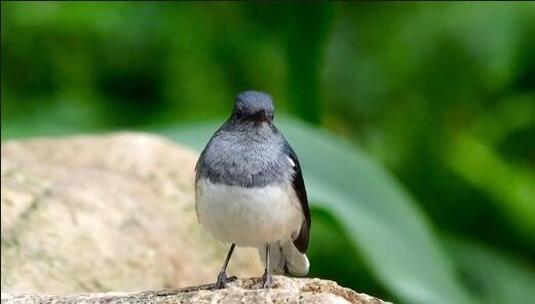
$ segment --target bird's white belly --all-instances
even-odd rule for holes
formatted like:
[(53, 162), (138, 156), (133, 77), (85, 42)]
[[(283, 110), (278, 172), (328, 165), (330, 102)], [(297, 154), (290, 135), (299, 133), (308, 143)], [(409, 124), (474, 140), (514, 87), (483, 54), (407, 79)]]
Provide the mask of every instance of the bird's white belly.
[(200, 179), (196, 186), (196, 209), (199, 221), (215, 238), (241, 246), (259, 247), (269, 243), (290, 239), (299, 232), (303, 219), (301, 207), (292, 186), (272, 185), (256, 188), (249, 188), (219, 184), (215, 184), (205, 179)]

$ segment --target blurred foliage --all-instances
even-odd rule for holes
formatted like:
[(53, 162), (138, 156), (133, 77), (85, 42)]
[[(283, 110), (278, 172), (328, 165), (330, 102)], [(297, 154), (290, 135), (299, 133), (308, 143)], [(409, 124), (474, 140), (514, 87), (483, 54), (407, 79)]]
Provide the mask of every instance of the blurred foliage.
[[(310, 193), (315, 197), (314, 222), (311, 253), (312, 275), (335, 279), (342, 284), (389, 299), (406, 303), (458, 302), (471, 298), (487, 303), (527, 302), (535, 289), (535, 11), (534, 3), (414, 3), (384, 2), (293, 4), (280, 3), (62, 2), (31, 3), (1, 2), (1, 98), (2, 138), (111, 131), (126, 128), (152, 130), (188, 141), (183, 135), (189, 132), (190, 143), (202, 143), (211, 128), (198, 128), (200, 120), (222, 120), (229, 110), (235, 93), (251, 88), (268, 92), (276, 98), (277, 112), (292, 116), (329, 130), (329, 134), (291, 119), (282, 120), (285, 131), (299, 147)], [(385, 247), (406, 245), (406, 252), (383, 252)], [(390, 175), (395, 176), (414, 199), (409, 197)], [(391, 174), (384, 171), (376, 162), (383, 164)], [(339, 165), (345, 159), (354, 165)], [(387, 242), (384, 236), (399, 237)], [(412, 274), (405, 270), (416, 266)], [(434, 298), (431, 292), (442, 292)]]

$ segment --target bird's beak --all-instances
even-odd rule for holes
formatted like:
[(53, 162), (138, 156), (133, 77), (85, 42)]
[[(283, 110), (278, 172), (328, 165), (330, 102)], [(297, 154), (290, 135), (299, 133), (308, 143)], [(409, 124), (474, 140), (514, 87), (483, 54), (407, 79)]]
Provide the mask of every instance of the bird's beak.
[(268, 118), (267, 114), (265, 110), (261, 110), (257, 112), (251, 117), (253, 121), (259, 122), (263, 122), (268, 120)]

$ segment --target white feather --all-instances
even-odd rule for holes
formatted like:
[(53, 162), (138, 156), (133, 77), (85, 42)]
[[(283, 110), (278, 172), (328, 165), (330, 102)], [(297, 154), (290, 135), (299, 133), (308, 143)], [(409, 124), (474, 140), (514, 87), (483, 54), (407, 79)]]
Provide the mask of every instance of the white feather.
[(199, 221), (215, 238), (225, 242), (234, 243), (239, 246), (260, 247), (281, 241), (289, 240), (299, 232), (303, 219), (300, 203), (291, 185), (270, 185), (263, 187), (255, 187), (249, 188), (213, 183), (206, 179), (200, 178), (196, 186), (196, 208)]
[(287, 157), (288, 160), (291, 166), (294, 167), (296, 166), (294, 161), (289, 157)]
[[(310, 265), (307, 257), (296, 248), (292, 241), (286, 240), (271, 245), (270, 252), (270, 267), (275, 274), (285, 274), (286, 269), (290, 274), (298, 276), (304, 276), (308, 273)], [(263, 263), (265, 260), (265, 246), (257, 248)]]

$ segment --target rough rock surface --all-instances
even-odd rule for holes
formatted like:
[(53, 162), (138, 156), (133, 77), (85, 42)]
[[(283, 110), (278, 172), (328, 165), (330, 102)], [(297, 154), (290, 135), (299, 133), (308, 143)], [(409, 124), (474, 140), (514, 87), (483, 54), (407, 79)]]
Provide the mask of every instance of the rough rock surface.
[[(57, 294), (120, 290), (131, 291), (181, 287), (209, 283), (215, 280), (227, 248), (207, 235), (198, 225), (194, 209), (193, 170), (197, 154), (160, 137), (136, 133), (121, 133), (101, 136), (82, 136), (60, 139), (37, 139), (1, 143), (1, 288), (3, 293), (47, 293)], [(258, 276), (262, 271), (257, 252), (240, 248), (230, 264), (230, 272), (241, 277)]]
[(295, 279), (279, 276), (275, 276), (273, 289), (260, 289), (260, 279), (246, 279), (233, 282), (225, 289), (213, 290), (213, 285), (209, 285), (180, 289), (175, 289), (134, 293), (100, 293), (68, 296), (28, 295), (2, 295), (2, 303), (8, 304), (23, 303), (56, 303), (60, 304), (71, 303), (105, 303), (109, 304), (128, 303), (136, 304), (142, 303), (244, 303), (325, 303), (342, 304), (346, 303), (365, 304), (376, 304), (385, 303), (379, 299), (344, 288), (331, 281), (315, 279)]
[[(165, 139), (151, 135), (135, 133), (120, 133), (101, 136), (82, 136), (60, 139), (38, 139), (1, 143), (1, 275), (2, 303), (267, 303), (384, 303), (378, 299), (343, 288), (330, 281), (315, 279), (298, 279), (276, 276), (273, 289), (261, 289), (259, 279), (245, 279), (232, 282), (224, 290), (213, 290), (213, 284), (177, 289), (163, 289), (206, 284), (214, 281), (225, 255), (227, 248), (207, 235), (198, 225), (194, 210), (193, 171), (196, 154)], [(263, 272), (256, 251), (249, 249), (238, 249), (231, 262), (229, 272), (240, 277), (257, 277)]]

